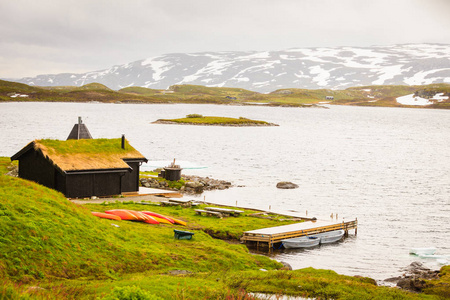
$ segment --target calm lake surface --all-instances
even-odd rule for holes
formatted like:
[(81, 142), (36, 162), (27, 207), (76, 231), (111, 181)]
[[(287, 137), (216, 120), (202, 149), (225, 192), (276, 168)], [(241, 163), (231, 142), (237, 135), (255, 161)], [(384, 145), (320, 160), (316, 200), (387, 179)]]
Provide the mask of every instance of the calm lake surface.
[[(450, 255), (450, 110), (347, 107), (333, 106), (329, 109), (315, 108), (278, 108), (254, 106), (104, 104), (92, 103), (1, 103), (0, 108), (0, 156), (11, 156), (35, 138), (66, 139), (78, 116), (82, 116), (93, 137), (118, 138), (124, 133), (130, 143), (151, 161), (147, 167), (166, 165), (175, 158), (185, 168), (184, 173), (228, 180), (238, 187), (223, 191), (206, 192), (203, 196), (210, 202), (279, 211), (293, 210), (330, 221), (330, 213), (338, 214), (340, 218), (349, 219), (358, 218), (358, 235), (354, 235), (352, 230), (349, 237), (339, 243), (306, 250), (292, 250), (274, 254), (275, 259), (288, 262), (296, 269), (307, 267), (330, 269), (342, 274), (367, 276), (380, 280), (400, 275), (402, 269), (415, 260), (437, 270), (441, 265), (434, 259), (423, 259), (409, 254), (409, 249), (416, 247), (437, 247), (437, 254)], [(280, 127), (217, 127), (150, 124), (160, 118), (178, 118), (193, 113), (216, 116), (243, 117), (277, 123)], [(293, 190), (280, 190), (275, 187), (278, 181), (292, 181), (301, 187)]]

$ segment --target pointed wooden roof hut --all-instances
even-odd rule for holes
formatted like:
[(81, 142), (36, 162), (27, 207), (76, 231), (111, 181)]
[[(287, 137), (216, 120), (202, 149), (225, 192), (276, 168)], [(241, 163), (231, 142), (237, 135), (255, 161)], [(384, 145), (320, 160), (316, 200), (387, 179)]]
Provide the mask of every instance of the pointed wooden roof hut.
[(127, 192), (137, 192), (139, 188), (139, 168), (142, 163), (148, 161), (145, 157), (128, 143), (123, 135), (121, 139), (70, 139), (65, 141), (55, 140), (36, 140), (31, 142), (10, 158), (19, 161), (19, 177), (37, 182), (50, 188), (56, 189), (69, 198), (75, 198), (118, 195)]

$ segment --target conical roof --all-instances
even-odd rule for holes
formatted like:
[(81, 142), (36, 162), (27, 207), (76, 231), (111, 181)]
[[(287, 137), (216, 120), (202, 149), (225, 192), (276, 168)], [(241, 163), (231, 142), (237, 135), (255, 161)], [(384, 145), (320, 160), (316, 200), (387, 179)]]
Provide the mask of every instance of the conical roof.
[(78, 124), (75, 124), (70, 133), (67, 139), (67, 140), (74, 139), (92, 139), (92, 137), (86, 125), (82, 123), (81, 117), (79, 117), (78, 120)]

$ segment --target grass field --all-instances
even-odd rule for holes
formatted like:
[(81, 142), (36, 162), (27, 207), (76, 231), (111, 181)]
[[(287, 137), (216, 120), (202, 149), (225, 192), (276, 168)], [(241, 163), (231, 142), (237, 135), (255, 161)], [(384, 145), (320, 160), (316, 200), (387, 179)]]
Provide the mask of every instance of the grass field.
[[(252, 210), (246, 210), (242, 217), (220, 219), (196, 215), (192, 208), (165, 207), (128, 202), (77, 205), (69, 201), (60, 193), (26, 180), (0, 175), (0, 269), (0, 299), (256, 299), (250, 293), (284, 294), (325, 299), (437, 299), (439, 294), (443, 299), (449, 295), (450, 267), (443, 267), (441, 280), (430, 283), (426, 290), (428, 294), (415, 294), (387, 287), (377, 287), (371, 279), (339, 275), (332, 271), (307, 268), (293, 271), (281, 270), (281, 264), (265, 256), (251, 254), (244, 245), (236, 243), (243, 231), (264, 227), (293, 223), (289, 220), (256, 218), (251, 216)], [(187, 228), (176, 225), (152, 225), (139, 222), (106, 220), (95, 217), (89, 212), (110, 210), (114, 208), (123, 208), (137, 210), (150, 210), (187, 221)], [(175, 240), (173, 229), (189, 230), (195, 234), (192, 240)], [(13, 166), (8, 158), (0, 158), (0, 174), (4, 174)]]

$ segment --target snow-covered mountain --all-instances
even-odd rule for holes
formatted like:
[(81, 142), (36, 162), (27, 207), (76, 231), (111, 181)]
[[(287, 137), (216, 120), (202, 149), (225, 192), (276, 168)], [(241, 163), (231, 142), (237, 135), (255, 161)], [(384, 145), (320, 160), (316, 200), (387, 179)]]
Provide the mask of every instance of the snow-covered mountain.
[(450, 45), (436, 44), (406, 44), (404, 45), (361, 47), (304, 48), (265, 52), (256, 51), (240, 52), (209, 52), (185, 54), (168, 54), (115, 66), (110, 69), (79, 74), (68, 74), (42, 75), (24, 78), (15, 81), (31, 85), (44, 86), (72, 85), (79, 86), (94, 82), (101, 83), (115, 90), (130, 86), (138, 86), (159, 89), (165, 89), (174, 84), (190, 84), (221, 87), (237, 87), (262, 92), (268, 92), (283, 88), (300, 88), (313, 89), (322, 88), (341, 89), (354, 86), (371, 85), (418, 85), (443, 82), (450, 83)]

